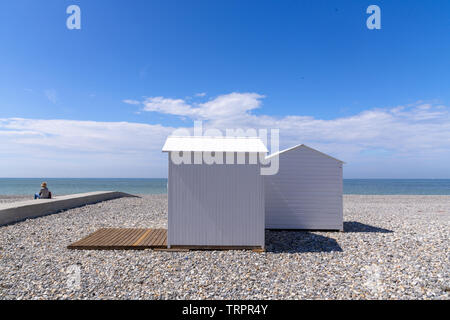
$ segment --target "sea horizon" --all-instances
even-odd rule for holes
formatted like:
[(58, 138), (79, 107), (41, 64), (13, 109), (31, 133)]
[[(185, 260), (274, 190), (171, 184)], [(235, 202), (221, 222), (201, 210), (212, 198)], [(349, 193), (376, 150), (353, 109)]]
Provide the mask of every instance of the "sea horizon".
[[(120, 191), (135, 194), (163, 194), (167, 193), (167, 178), (0, 178), (0, 195), (32, 195), (39, 191), (41, 182), (46, 181), (50, 189), (54, 195), (61, 195), (97, 191)], [(402, 179), (380, 178), (350, 178), (348, 179), (343, 179), (343, 184), (344, 194), (367, 195), (450, 195), (450, 179)]]

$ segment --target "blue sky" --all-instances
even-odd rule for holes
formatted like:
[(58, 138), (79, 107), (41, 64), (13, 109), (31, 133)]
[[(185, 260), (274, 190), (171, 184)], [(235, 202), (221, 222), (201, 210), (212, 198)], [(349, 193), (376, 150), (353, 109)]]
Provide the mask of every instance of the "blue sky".
[[(450, 1), (233, 1), (64, 1), (60, 0), (30, 1), (17, 0), (0, 2), (0, 140), (3, 146), (0, 152), (0, 176), (51, 177), (93, 176), (106, 177), (161, 177), (166, 175), (166, 160), (160, 150), (165, 137), (175, 128), (192, 126), (193, 120), (200, 119), (212, 127), (225, 128), (233, 127), (280, 128), (281, 148), (300, 143), (305, 143), (347, 161), (344, 177), (450, 178), (450, 120), (448, 109), (450, 102)], [(66, 7), (75, 3), (81, 7), (81, 30), (67, 30)], [(368, 30), (366, 7), (376, 3), (381, 9), (381, 30)]]

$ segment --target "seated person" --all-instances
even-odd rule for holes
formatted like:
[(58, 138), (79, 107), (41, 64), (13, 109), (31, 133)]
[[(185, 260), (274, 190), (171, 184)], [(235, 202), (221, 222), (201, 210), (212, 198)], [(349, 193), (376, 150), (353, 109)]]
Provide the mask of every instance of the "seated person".
[(41, 189), (40, 192), (35, 194), (34, 199), (51, 199), (52, 196), (50, 191), (49, 191), (47, 187), (47, 183), (45, 182), (44, 181), (41, 185)]

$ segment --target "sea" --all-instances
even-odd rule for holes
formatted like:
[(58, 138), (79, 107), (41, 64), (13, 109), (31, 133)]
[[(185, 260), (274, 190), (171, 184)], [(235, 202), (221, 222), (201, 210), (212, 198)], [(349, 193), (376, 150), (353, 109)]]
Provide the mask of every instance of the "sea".
[[(122, 178), (118, 179), (112, 178), (0, 178), (0, 195), (32, 195), (39, 191), (41, 182), (46, 181), (50, 189), (54, 195), (61, 195), (94, 191), (120, 191), (132, 194), (162, 194), (167, 193), (167, 179), (163, 178), (156, 178), (134, 179)], [(450, 179), (344, 179), (343, 183), (344, 189), (344, 194), (375, 195), (450, 195)]]

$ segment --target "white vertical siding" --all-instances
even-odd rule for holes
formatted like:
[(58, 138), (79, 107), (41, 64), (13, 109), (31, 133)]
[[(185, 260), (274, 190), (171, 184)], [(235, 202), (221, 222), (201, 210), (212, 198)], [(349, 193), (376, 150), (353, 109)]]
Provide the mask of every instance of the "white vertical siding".
[(168, 245), (173, 246), (179, 245), (206, 246), (264, 246), (265, 213), (264, 208), (264, 186), (259, 164), (243, 164), (239, 165), (219, 164), (186, 164), (176, 165), (171, 162), (169, 152), (169, 178)]
[(307, 147), (301, 146), (279, 154), (279, 171), (276, 175), (264, 177), (265, 195), (266, 228), (275, 229), (290, 229), (343, 230), (343, 206), (342, 163)]

